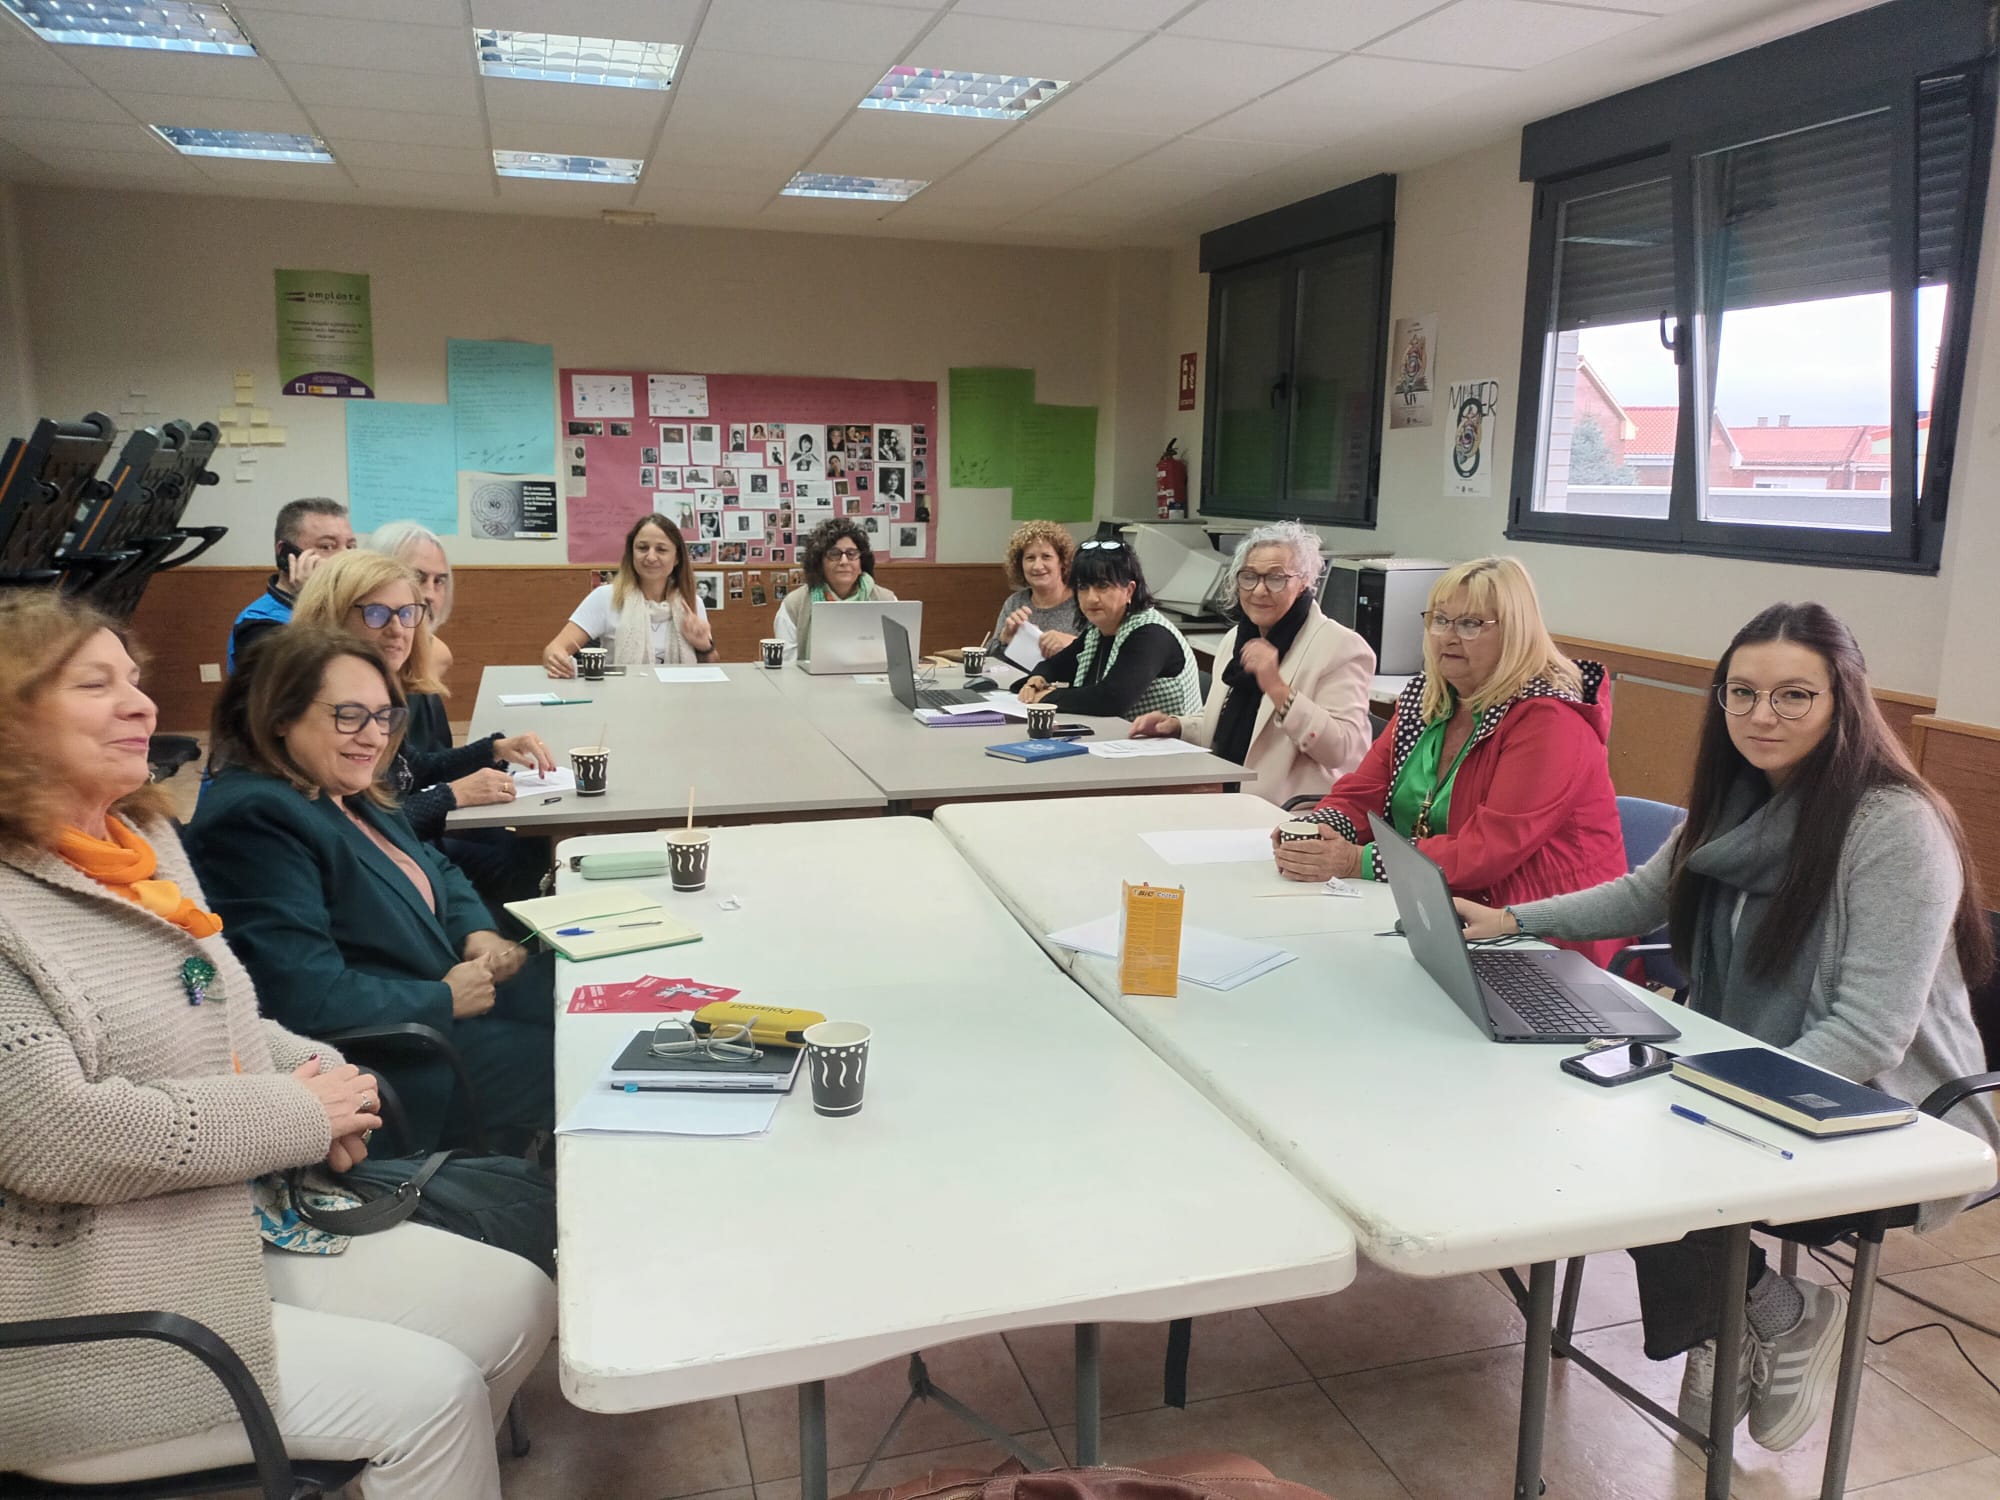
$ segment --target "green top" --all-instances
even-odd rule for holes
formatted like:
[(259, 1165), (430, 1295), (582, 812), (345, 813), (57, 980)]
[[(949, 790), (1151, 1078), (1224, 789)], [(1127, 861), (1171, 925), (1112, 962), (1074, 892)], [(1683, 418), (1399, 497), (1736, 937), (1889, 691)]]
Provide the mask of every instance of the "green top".
[[(1446, 828), (1455, 776), (1477, 735), (1469, 734), (1448, 767), (1443, 765), (1443, 744), (1452, 714), (1426, 725), (1392, 784), (1388, 813), (1390, 823), (1404, 837), (1414, 839), (1441, 832)], [(1373, 878), (1372, 845), (1363, 845), (1360, 868), (1362, 878)]]

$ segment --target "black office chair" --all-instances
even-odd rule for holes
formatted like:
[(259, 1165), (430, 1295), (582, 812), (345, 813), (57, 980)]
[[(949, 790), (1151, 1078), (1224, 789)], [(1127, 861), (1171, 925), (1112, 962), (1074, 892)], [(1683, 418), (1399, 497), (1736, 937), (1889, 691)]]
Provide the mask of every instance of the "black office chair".
[(44, 587), (61, 581), (65, 572), (59, 554), (78, 516), (110, 493), (110, 487), (93, 477), (109, 451), (116, 430), (109, 417), (95, 411), (76, 424), (42, 419), (28, 438), (11, 439), (0, 461), (0, 587)]
[(249, 1438), (252, 1463), (154, 1478), (98, 1484), (58, 1484), (15, 1473), (0, 1473), (0, 1500), (67, 1500), (71, 1496), (96, 1500), (166, 1500), (252, 1489), (266, 1500), (303, 1500), (335, 1494), (366, 1470), (368, 1459), (334, 1461), (293, 1459), (286, 1451), (272, 1412), (249, 1369), (224, 1339), (202, 1324), (174, 1312), (148, 1311), (30, 1320), (0, 1325), (0, 1349), (23, 1349), (131, 1339), (153, 1339), (181, 1349), (205, 1365), (226, 1389)]
[[(1685, 810), (1677, 806), (1634, 797), (1616, 797), (1628, 873), (1650, 859), (1685, 818)], [(1607, 968), (1635, 982), (1672, 992), (1678, 1000), (1684, 995), (1688, 980), (1673, 957), (1667, 932), (1664, 927), (1617, 951)]]

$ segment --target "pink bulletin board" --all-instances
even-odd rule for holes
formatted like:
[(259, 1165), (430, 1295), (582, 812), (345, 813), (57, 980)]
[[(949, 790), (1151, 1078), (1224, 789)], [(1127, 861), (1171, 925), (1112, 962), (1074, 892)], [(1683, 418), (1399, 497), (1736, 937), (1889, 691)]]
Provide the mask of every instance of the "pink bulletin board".
[(828, 516), (847, 515), (870, 531), (878, 560), (927, 561), (935, 557), (937, 393), (934, 382), (567, 369), (560, 371), (563, 475), (568, 556), (572, 564), (615, 565), (625, 532), (638, 517), (656, 509), (678, 517), (696, 567), (790, 568), (807, 531)]

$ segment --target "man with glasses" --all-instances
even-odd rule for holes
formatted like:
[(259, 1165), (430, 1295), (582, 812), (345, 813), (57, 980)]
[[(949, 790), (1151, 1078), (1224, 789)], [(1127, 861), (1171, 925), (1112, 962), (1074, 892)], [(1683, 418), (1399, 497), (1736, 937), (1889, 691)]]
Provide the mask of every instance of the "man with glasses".
[(241, 612), (233, 624), (226, 652), (227, 671), (233, 673), (244, 651), (258, 639), (289, 622), (302, 585), (320, 563), (358, 545), (345, 506), (327, 497), (308, 497), (290, 501), (278, 511), (274, 529), (274, 549), (277, 571), (268, 579), (264, 592)]

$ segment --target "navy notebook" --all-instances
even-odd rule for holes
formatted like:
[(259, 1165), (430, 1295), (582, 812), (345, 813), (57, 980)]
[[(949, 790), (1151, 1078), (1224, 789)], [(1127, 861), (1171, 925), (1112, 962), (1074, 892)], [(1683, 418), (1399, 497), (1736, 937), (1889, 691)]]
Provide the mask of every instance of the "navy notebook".
[(1033, 763), (1088, 753), (1087, 747), (1065, 739), (1051, 738), (987, 746), (985, 751), (987, 755), (1024, 763)]
[(1910, 1103), (1854, 1082), (1785, 1054), (1756, 1046), (1678, 1057), (1673, 1064), (1673, 1077), (1807, 1135), (1822, 1137), (1872, 1131), (1909, 1123), (1918, 1113)]

